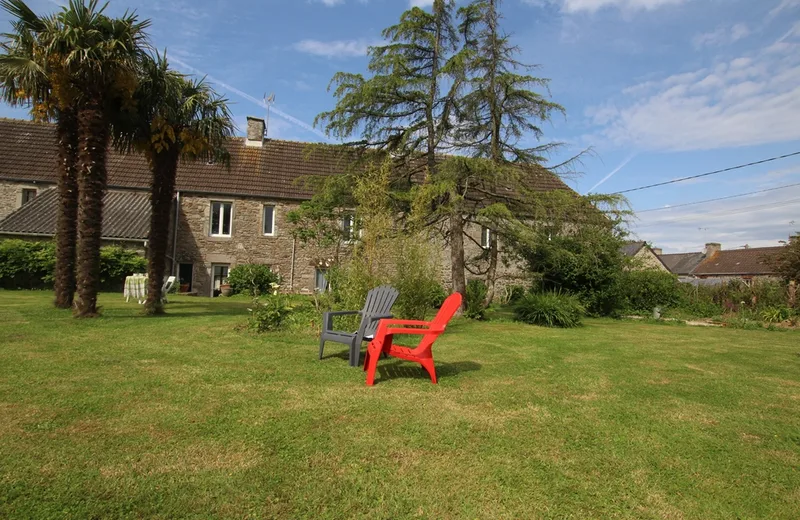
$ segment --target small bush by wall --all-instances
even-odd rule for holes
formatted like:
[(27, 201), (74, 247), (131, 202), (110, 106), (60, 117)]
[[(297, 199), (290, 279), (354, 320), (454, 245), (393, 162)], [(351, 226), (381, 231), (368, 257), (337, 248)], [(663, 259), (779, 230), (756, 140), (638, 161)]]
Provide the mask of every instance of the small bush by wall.
[(471, 319), (480, 320), (484, 318), (486, 307), (486, 300), (488, 292), (486, 284), (482, 280), (474, 279), (469, 281), (466, 288), (466, 292), (464, 316)]
[(586, 312), (578, 297), (564, 293), (551, 291), (539, 293), (532, 293), (525, 296), (514, 306), (515, 320), (530, 324), (548, 327), (573, 328), (581, 325), (582, 319)]
[(276, 273), (272, 272), (269, 266), (264, 264), (242, 264), (230, 269), (228, 277), (228, 281), (234, 294), (246, 294), (254, 297), (265, 294), (271, 293), (271, 284), (276, 284), (280, 283), (280, 278)]

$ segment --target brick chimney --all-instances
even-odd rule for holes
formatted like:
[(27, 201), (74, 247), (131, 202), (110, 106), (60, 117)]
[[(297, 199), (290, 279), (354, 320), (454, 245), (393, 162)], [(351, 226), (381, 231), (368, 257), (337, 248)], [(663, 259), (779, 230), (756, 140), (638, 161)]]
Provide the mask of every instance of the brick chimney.
[(705, 257), (708, 258), (712, 256), (716, 253), (722, 250), (722, 247), (720, 243), (707, 243), (705, 246)]
[(265, 120), (263, 119), (252, 117), (247, 117), (247, 131), (246, 146), (251, 147), (261, 147), (263, 146), (265, 130)]
[(660, 256), (664, 253), (663, 252), (662, 248), (651, 248), (653, 253), (658, 256)]

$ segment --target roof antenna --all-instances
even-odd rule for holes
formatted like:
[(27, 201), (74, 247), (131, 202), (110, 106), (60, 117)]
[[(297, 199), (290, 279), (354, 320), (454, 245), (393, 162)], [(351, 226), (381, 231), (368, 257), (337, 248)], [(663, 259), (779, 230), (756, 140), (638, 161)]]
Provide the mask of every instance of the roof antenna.
[(275, 101), (275, 94), (271, 92), (270, 96), (264, 95), (264, 103), (266, 107), (267, 111), (265, 131), (265, 139), (267, 139), (269, 134), (269, 130), (270, 110)]

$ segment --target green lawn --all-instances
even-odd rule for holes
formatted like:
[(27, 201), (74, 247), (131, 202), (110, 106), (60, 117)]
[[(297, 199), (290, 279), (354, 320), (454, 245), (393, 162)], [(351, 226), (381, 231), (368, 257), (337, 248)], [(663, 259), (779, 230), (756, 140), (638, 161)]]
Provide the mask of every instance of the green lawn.
[(167, 318), (143, 318), (136, 304), (125, 304), (120, 295), (103, 295), (104, 318), (76, 322), (67, 312), (52, 310), (48, 293), (0, 292), (0, 518), (359, 518), (797, 518), (800, 510), (800, 333), (697, 328), (599, 320), (577, 330), (550, 330), (503, 322), (478, 323), (456, 320), (434, 348), (441, 383), (432, 386), (417, 366), (383, 359), (377, 386), (367, 389), (363, 371), (348, 368), (343, 347), (329, 344), (330, 357), (317, 361), (317, 340), (311, 332), (257, 337), (235, 330), (244, 320), (247, 302), (175, 297)]

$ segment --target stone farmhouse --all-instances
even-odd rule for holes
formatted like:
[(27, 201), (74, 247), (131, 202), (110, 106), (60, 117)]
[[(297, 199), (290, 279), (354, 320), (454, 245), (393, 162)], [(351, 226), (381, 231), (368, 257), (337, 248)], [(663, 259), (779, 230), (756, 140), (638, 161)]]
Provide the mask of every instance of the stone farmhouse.
[[(326, 289), (325, 260), (331, 253), (304, 244), (293, 237), (286, 214), (314, 195), (307, 179), (315, 176), (340, 174), (344, 171), (348, 155), (344, 146), (311, 146), (307, 143), (264, 139), (265, 124), (262, 119), (248, 118), (247, 137), (231, 139), (229, 149), (231, 156), (230, 169), (220, 164), (186, 161), (179, 166), (173, 218), (162, 224), (170, 227), (173, 246), (168, 254), (169, 268), (190, 291), (201, 296), (215, 296), (231, 268), (241, 263), (264, 263), (282, 276), (284, 291), (307, 292)], [(0, 119), (0, 238), (49, 239), (54, 236), (57, 211), (55, 134), (53, 125), (20, 120)], [(144, 156), (132, 154), (125, 155), (111, 152), (108, 161), (108, 192), (104, 200), (103, 238), (106, 243), (123, 245), (146, 254), (150, 215), (149, 192), (150, 171)], [(490, 230), (473, 225), (466, 230), (465, 251), (468, 257), (475, 257), (493, 241)], [(569, 188), (554, 175), (542, 171), (534, 177), (535, 188), (543, 191)], [(502, 262), (498, 275), (499, 285), (518, 280), (522, 271), (512, 262)], [(450, 282), (449, 249), (443, 245), (441, 273), (445, 286)], [(352, 230), (353, 218), (345, 216), (340, 224), (347, 234)]]

